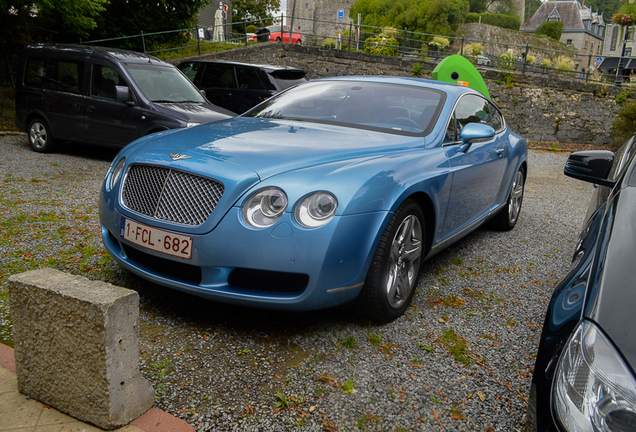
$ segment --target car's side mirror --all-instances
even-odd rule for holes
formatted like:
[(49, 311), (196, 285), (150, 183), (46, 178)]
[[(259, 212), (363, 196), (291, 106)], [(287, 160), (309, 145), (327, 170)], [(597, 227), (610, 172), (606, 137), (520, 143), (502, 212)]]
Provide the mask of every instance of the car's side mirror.
[(612, 167), (614, 162), (614, 153), (608, 150), (591, 150), (587, 151), (580, 151), (572, 153), (567, 160), (564, 170), (564, 174), (570, 177), (580, 180), (605, 186), (613, 187), (616, 182), (608, 179)]
[(491, 138), (495, 136), (495, 130), (490, 126), (484, 124), (478, 123), (469, 123), (463, 127), (460, 133), (460, 140), (465, 143), (469, 144), (477, 141), (486, 140)]
[(207, 95), (205, 90), (200, 90), (200, 94), (205, 98), (207, 98)]
[(130, 100), (130, 91), (129, 87), (125, 86), (115, 86), (115, 96), (116, 100), (125, 102)]

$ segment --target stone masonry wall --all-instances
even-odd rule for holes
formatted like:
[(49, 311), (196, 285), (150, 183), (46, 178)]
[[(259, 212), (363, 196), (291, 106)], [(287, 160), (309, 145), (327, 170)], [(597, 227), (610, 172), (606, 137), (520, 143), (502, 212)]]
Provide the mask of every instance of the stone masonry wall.
[[(568, 143), (606, 145), (610, 143), (610, 124), (621, 106), (614, 100), (620, 89), (610, 86), (585, 83), (570, 79), (561, 79), (558, 74), (548, 75), (514, 74), (512, 88), (506, 88), (503, 74), (495, 69), (480, 69), (494, 102), (500, 107), (511, 129), (529, 140)], [(423, 78), (429, 78), (436, 64), (417, 59), (377, 56), (369, 54), (277, 43), (263, 43), (227, 51), (202, 55), (199, 59), (221, 59), (254, 63), (267, 63), (297, 67), (306, 70), (311, 79), (343, 75), (378, 75), (411, 76), (415, 63), (423, 66)]]

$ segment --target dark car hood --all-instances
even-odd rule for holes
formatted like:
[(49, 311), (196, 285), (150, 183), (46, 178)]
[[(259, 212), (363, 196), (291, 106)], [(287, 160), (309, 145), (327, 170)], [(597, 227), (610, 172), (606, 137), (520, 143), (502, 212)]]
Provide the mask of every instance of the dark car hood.
[(636, 369), (636, 266), (634, 261), (636, 257), (636, 221), (634, 217), (636, 209), (636, 187), (626, 187), (608, 204), (606, 215), (608, 219), (608, 232), (600, 231), (599, 248), (595, 257), (597, 261), (596, 268), (597, 272), (592, 274), (591, 289), (586, 300), (585, 315), (598, 323), (622, 353), (634, 372)]
[(204, 123), (226, 119), (234, 116), (237, 114), (223, 108), (210, 103), (196, 103), (192, 102), (178, 103), (165, 103), (154, 103), (157, 109), (164, 112), (173, 117), (176, 117), (186, 122), (199, 123)]

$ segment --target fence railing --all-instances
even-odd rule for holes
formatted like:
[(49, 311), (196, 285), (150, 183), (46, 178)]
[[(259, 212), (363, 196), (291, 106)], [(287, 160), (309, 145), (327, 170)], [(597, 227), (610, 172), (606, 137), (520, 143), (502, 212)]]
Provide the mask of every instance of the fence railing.
[[(524, 44), (504, 43), (464, 37), (453, 37), (360, 25), (350, 20), (326, 21), (293, 17), (293, 26), (300, 30), (303, 45), (315, 46), (396, 56), (437, 63), (451, 54), (461, 54), (473, 61), (478, 67), (495, 69), (504, 72), (515, 72), (538, 75), (558, 75), (565, 79), (621, 85), (636, 83), (636, 77), (627, 75), (601, 74), (594, 70), (596, 55), (583, 56), (570, 49), (558, 50)], [(246, 46), (253, 42), (249, 41), (248, 24), (259, 26), (271, 25), (272, 19), (248, 22), (231, 23), (212, 30), (200, 27), (188, 28), (149, 33), (142, 32), (128, 36), (78, 42), (86, 44), (120, 47), (168, 58), (200, 54), (210, 51), (217, 51), (228, 46)], [(273, 19), (276, 24), (283, 22), (287, 25), (292, 25), (292, 17), (282, 15)], [(567, 62), (568, 58), (579, 69), (569, 70), (557, 62)], [(13, 75), (6, 58), (7, 67), (8, 75)], [(183, 42), (174, 46), (174, 39), (179, 39)]]

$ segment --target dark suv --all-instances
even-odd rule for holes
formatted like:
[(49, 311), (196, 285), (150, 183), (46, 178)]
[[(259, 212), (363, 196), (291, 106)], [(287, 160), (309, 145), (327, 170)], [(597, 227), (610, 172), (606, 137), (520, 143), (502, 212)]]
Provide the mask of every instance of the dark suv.
[(27, 46), (22, 53), (16, 89), (16, 123), (20, 129), (27, 131), (32, 149), (41, 152), (50, 151), (55, 141), (63, 140), (123, 146), (139, 137), (155, 132), (176, 128), (183, 128), (201, 123), (229, 118), (235, 114), (209, 103), (199, 90), (174, 66), (155, 57), (135, 52), (108, 48), (73, 45), (40, 45)]
[(224, 61), (187, 61), (176, 65), (200, 90), (204, 90), (209, 100), (216, 105), (226, 108), (238, 114), (242, 113), (275, 94), (294, 85), (307, 81), (306, 71), (290, 67), (262, 64), (254, 64)]

